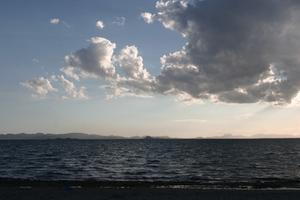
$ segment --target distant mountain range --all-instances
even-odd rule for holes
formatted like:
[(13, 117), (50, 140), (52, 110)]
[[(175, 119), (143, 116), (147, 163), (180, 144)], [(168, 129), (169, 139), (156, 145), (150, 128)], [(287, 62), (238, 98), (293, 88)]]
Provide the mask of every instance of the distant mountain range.
[(257, 134), (249, 136), (237, 135), (229, 134), (225, 134), (221, 136), (209, 137), (209, 139), (266, 139), (279, 138), (277, 139), (284, 138), (299, 138), (299, 136), (284, 134)]
[[(90, 140), (94, 140), (101, 139), (99, 140), (127, 139), (145, 139), (149, 140), (154, 139), (175, 139), (177, 138), (172, 138), (165, 136), (159, 137), (145, 136), (141, 136), (125, 137), (112, 135), (106, 136), (93, 134), (77, 133), (54, 134), (50, 133), (35, 133), (31, 134), (27, 133), (23, 133), (13, 134), (9, 133), (7, 134), (0, 134), (0, 140), (38, 140), (59, 139), (73, 139)], [(252, 139), (285, 138), (299, 138), (298, 136), (292, 135), (288, 135), (266, 134), (258, 134), (250, 136), (246, 136), (229, 134), (223, 134), (225, 135), (210, 137), (206, 137), (190, 138), (193, 139)]]
[(166, 139), (169, 137), (153, 137), (149, 136), (139, 137), (140, 136), (128, 137), (116, 136), (112, 135), (106, 136), (93, 134), (77, 133), (54, 134), (48, 133), (32, 133), (34, 134), (23, 133), (13, 134), (10, 133), (6, 134), (0, 134), (0, 140), (37, 140), (56, 139), (81, 139), (85, 140), (102, 139)]

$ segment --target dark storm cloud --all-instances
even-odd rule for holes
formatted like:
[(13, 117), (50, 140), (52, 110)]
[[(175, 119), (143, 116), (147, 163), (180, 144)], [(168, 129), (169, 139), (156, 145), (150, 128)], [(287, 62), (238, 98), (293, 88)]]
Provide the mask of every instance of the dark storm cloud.
[(249, 1), (229, 0), (221, 0), (189, 1), (164, 0), (157, 2), (156, 7), (158, 11), (155, 15), (156, 20), (162, 22), (165, 27), (179, 32), (187, 39), (187, 44), (180, 50), (165, 56), (161, 59), (163, 67), (161, 74), (157, 77), (158, 88), (161, 92), (172, 89), (185, 92), (196, 98), (216, 96), (220, 101), (242, 103), (249, 103), (261, 101), (279, 103), (289, 102), (298, 93), (300, 86), (300, 57), (299, 2), (294, 0), (253, 0)]

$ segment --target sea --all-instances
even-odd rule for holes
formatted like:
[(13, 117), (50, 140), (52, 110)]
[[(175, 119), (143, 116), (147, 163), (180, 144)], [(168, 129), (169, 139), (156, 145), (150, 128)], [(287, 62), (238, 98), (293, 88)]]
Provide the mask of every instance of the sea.
[(173, 187), (231, 189), (300, 189), (300, 139), (146, 139), (128, 140), (124, 139), (116, 140), (89, 140), (57, 139), (52, 140), (0, 140), (0, 182), (4, 183), (11, 180), (56, 182), (63, 181), (76, 181), (80, 183), (91, 182), (109, 185), (113, 183), (132, 184), (148, 184), (154, 187)]

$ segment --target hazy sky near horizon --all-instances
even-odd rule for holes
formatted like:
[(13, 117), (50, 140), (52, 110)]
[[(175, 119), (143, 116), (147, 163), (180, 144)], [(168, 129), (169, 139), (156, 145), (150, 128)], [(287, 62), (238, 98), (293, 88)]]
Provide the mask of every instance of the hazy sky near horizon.
[(135, 136), (150, 135), (157, 136), (188, 137), (214, 136), (229, 133), (238, 135), (273, 134), (285, 134), (300, 135), (300, 55), (300, 3), (295, 0), (256, 0), (246, 1), (224, 0), (132, 0), (128, 1), (114, 0), (88, 0), (84, 1), (62, 0), (47, 1), (33, 0), (7, 0), (0, 3), (0, 133), (37, 132), (63, 133), (70, 132), (81, 132), (108, 135)]

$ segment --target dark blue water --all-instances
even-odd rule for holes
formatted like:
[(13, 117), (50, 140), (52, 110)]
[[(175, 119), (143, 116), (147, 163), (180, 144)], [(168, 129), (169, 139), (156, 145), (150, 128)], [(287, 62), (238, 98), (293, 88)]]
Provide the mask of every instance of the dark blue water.
[(234, 187), (260, 185), (264, 187), (287, 187), (299, 188), (300, 174), (300, 140), (293, 139), (259, 140), (158, 140), (46, 140), (0, 141), (0, 178), (15, 178), (35, 180), (86, 180), (109, 181), (154, 181), (189, 183), (211, 186), (217, 185)]

